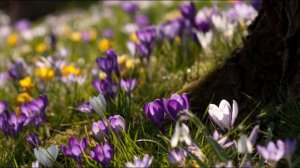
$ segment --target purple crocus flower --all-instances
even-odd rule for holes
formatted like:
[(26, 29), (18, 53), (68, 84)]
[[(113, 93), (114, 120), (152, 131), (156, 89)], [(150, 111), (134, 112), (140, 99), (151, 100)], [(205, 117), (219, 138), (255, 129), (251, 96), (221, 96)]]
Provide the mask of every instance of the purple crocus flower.
[(133, 91), (137, 84), (137, 79), (133, 78), (135, 79), (127, 79), (129, 80), (122, 79), (120, 83), (121, 87), (124, 88), (125, 92), (129, 93)]
[(169, 98), (171, 99), (164, 99), (163, 102), (165, 110), (167, 113), (169, 118), (176, 122), (177, 118), (177, 114), (182, 111), (189, 110), (190, 108), (188, 97), (186, 93), (181, 94), (183, 95), (175, 94), (174, 94)]
[(6, 72), (0, 72), (0, 87), (2, 87), (6, 85), (7, 83), (9, 78), (9, 74)]
[(147, 28), (137, 31), (137, 33), (136, 33), (138, 38), (141, 43), (148, 44), (153, 43), (154, 40), (156, 35), (156, 29), (154, 28), (148, 27), (150, 28)]
[(41, 124), (44, 120), (46, 115), (45, 112), (46, 108), (48, 105), (48, 99), (46, 95), (42, 95), (37, 99), (25, 103), (20, 105), (20, 109), (23, 115), (24, 114), (26, 116), (26, 120), (24, 124), (25, 125), (33, 124), (33, 125), (37, 126)]
[(117, 84), (113, 82), (111, 78), (107, 77), (106, 79), (102, 80), (95, 80), (92, 82), (93, 86), (95, 89), (106, 97), (110, 97), (110, 98), (115, 96), (117, 94), (118, 88)]
[(68, 147), (64, 145), (61, 146), (61, 150), (66, 156), (74, 158), (76, 161), (81, 162), (82, 153), (85, 152), (86, 149), (88, 145), (88, 141), (86, 137), (85, 137), (79, 142), (77, 138), (72, 136), (69, 140), (69, 145)]
[(147, 16), (143, 15), (139, 15), (135, 16), (135, 21), (139, 28), (144, 28), (148, 26), (150, 21), (149, 20)]
[(107, 29), (103, 30), (103, 37), (108, 38), (113, 38), (114, 37), (114, 33), (112, 29)]
[(100, 120), (96, 122), (93, 122), (92, 125), (92, 132), (94, 136), (95, 136), (97, 140), (103, 140), (106, 135), (108, 135), (108, 131), (107, 122), (105, 121)]
[(110, 76), (113, 71), (118, 75), (116, 76), (120, 76), (119, 68), (117, 60), (117, 56), (115, 52), (113, 51), (115, 50), (107, 50), (106, 52), (106, 56), (104, 57), (98, 57), (96, 60), (96, 62), (99, 68)]
[(222, 136), (221, 132), (220, 134), (216, 129), (213, 133), (212, 139), (214, 139), (221, 147), (226, 148), (230, 147), (234, 145), (235, 145), (235, 141), (227, 141), (230, 139), (226, 136)]
[(126, 12), (132, 15), (134, 15), (138, 9), (138, 7), (136, 3), (132, 2), (126, 2), (122, 3), (122, 9)]
[(162, 100), (161, 99), (157, 99), (154, 101), (149, 103), (144, 106), (144, 113), (154, 125), (158, 126), (162, 132), (164, 132), (164, 128), (163, 123), (165, 116), (165, 111)]
[(128, 168), (146, 168), (150, 167), (151, 163), (152, 163), (153, 157), (151, 157), (147, 154), (145, 154), (143, 158), (144, 159), (140, 159), (136, 156), (134, 156), (134, 160), (133, 164), (132, 162), (129, 162), (125, 163), (125, 167)]
[(173, 164), (178, 164), (183, 166), (186, 160), (186, 157), (187, 155), (185, 151), (181, 149), (180, 149), (177, 151), (174, 150), (170, 152), (168, 157), (169, 161)]
[(0, 101), (0, 114), (3, 114), (5, 110), (7, 110), (8, 103), (3, 101)]
[(194, 24), (196, 13), (196, 8), (194, 3), (192, 2), (186, 2), (188, 3), (183, 3), (179, 8), (180, 11), (183, 17), (190, 21), (190, 22), (193, 26)]
[(92, 108), (90, 102), (85, 102), (81, 104), (76, 107), (77, 110), (84, 113), (91, 113)]
[(13, 112), (9, 113), (8, 111), (4, 111), (0, 116), (0, 128), (2, 132), (6, 135), (9, 135), (16, 136), (19, 131), (23, 128), (25, 120), (26, 120), (26, 116), (23, 114), (22, 114), (18, 116)]
[(297, 144), (296, 140), (286, 139), (284, 142), (284, 157), (288, 162), (291, 166), (291, 162), (292, 156), (296, 149)]
[(27, 76), (28, 74), (26, 70), (25, 65), (22, 61), (20, 61), (16, 63), (11, 67), (10, 67), (8, 72), (11, 78), (13, 78), (15, 80), (19, 80)]
[(82, 40), (86, 42), (91, 40), (91, 36), (90, 36), (89, 32), (84, 31), (84, 32), (81, 33)]
[(156, 37), (156, 29), (154, 28), (148, 28), (140, 30), (136, 33), (138, 38), (140, 42), (136, 47), (137, 47), (137, 52), (140, 56), (144, 57), (149, 61), (151, 53), (152, 53), (154, 46), (154, 41)]
[(110, 116), (108, 119), (109, 122), (112, 128), (115, 133), (120, 133), (124, 131), (125, 129), (125, 121), (123, 117), (119, 115), (113, 115), (115, 116)]
[(15, 24), (15, 28), (19, 31), (21, 31), (26, 30), (30, 27), (31, 23), (30, 21), (26, 19), (24, 19), (17, 21)]
[(276, 143), (272, 142), (272, 141), (268, 143), (266, 147), (265, 147), (258, 145), (257, 146), (257, 150), (260, 155), (264, 158), (266, 162), (274, 166), (276, 166), (277, 162), (284, 157), (285, 151), (285, 145), (283, 141), (279, 140), (278, 139)]
[(159, 30), (162, 36), (170, 40), (174, 40), (177, 36), (181, 36), (183, 32), (185, 27), (186, 27), (185, 24), (186, 24), (184, 19), (182, 18), (179, 18), (172, 20), (162, 25)]
[(251, 3), (251, 4), (257, 11), (261, 6), (262, 0), (252, 0)]
[(99, 163), (100, 163), (104, 166), (108, 166), (112, 158), (113, 158), (114, 152), (113, 146), (111, 145), (107, 142), (105, 142), (105, 144), (103, 146), (97, 145), (96, 146), (94, 149), (95, 150), (90, 150), (90, 155), (93, 159)]
[(29, 144), (34, 145), (32, 146), (37, 148), (39, 146), (39, 142), (38, 135), (35, 133), (31, 133), (26, 137), (26, 140)]

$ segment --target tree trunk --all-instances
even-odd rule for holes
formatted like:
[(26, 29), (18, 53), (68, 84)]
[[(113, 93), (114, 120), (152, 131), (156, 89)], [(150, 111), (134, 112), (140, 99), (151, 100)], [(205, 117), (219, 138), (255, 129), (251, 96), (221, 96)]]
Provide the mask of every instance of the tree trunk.
[(200, 115), (204, 112), (207, 106), (210, 102), (218, 104), (222, 98), (230, 101), (234, 99), (238, 101), (240, 112), (245, 116), (253, 109), (255, 104), (249, 98), (249, 96), (263, 104), (275, 103), (278, 102), (278, 93), (282, 90), (288, 94), (288, 90), (292, 88), (299, 88), (300, 74), (298, 73), (300, 44), (299, 38), (300, 22), (300, 2), (297, 0), (264, 0), (258, 16), (248, 29), (250, 34), (244, 40), (244, 46), (235, 50), (230, 58), (226, 60), (223, 66), (216, 69), (204, 79), (200, 79), (187, 88), (186, 92), (190, 94), (192, 110), (196, 112)]

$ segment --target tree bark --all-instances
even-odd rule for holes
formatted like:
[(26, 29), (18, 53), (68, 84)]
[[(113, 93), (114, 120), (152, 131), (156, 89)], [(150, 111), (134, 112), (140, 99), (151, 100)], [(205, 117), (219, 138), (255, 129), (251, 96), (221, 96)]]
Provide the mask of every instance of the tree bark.
[[(299, 88), (300, 74), (298, 73), (300, 54), (299, 40), (300, 20), (300, 2), (297, 0), (264, 0), (258, 16), (252, 24), (248, 27), (249, 34), (244, 40), (244, 44), (242, 48), (238, 48), (233, 52), (231, 57), (224, 62), (223, 66), (219, 67), (205, 77), (205, 79), (200, 79), (192, 84), (185, 91), (189, 93), (191, 101), (192, 110), (202, 115), (209, 103), (218, 104), (222, 98), (229, 101), (233, 100), (237, 100), (240, 108), (240, 113), (247, 115), (255, 106), (258, 101), (265, 105), (271, 103), (277, 103), (279, 99), (278, 93), (282, 91), (288, 95), (291, 88)], [(249, 99), (250, 96), (254, 99)]]

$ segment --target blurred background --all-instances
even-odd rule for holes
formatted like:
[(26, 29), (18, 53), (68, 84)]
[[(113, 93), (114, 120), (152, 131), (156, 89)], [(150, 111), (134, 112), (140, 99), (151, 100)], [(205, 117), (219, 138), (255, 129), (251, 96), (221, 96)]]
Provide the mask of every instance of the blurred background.
[(5, 12), (6, 13), (11, 17), (11, 21), (14, 22), (18, 20), (26, 18), (30, 20), (36, 20), (50, 13), (63, 10), (69, 8), (87, 8), (91, 5), (99, 2), (99, 0), (77, 1), (72, 0), (64, 1), (53, 0), (41, 1), (25, 0), (27, 1), (11, 0), (7, 0), (5, 1), (0, 1), (0, 10)]

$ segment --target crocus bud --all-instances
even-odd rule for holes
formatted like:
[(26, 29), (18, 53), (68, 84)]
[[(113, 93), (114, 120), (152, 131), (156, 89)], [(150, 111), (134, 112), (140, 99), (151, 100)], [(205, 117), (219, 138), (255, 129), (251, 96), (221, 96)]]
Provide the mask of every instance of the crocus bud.
[(35, 147), (38, 147), (39, 143), (38, 137), (37, 134), (33, 133), (30, 133), (26, 138), (26, 140), (27, 142)]
[(58, 147), (55, 145), (50, 146), (46, 151), (44, 148), (39, 147), (34, 149), (34, 152), (35, 156), (39, 163), (40, 163), (46, 167), (52, 167), (53, 165), (53, 161), (55, 161), (58, 155)]
[(163, 130), (163, 123), (165, 115), (164, 109), (163, 107), (162, 100), (158, 99), (154, 101), (149, 103), (144, 106), (144, 113), (154, 125), (158, 126), (161, 130), (162, 132)]
[(90, 99), (90, 103), (92, 107), (93, 111), (94, 109), (96, 113), (97, 113), (103, 118), (106, 111), (106, 101), (103, 95), (101, 94), (100, 94), (96, 97), (94, 97)]

